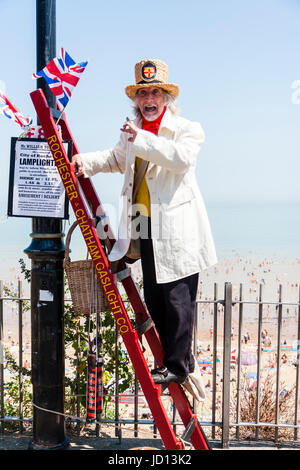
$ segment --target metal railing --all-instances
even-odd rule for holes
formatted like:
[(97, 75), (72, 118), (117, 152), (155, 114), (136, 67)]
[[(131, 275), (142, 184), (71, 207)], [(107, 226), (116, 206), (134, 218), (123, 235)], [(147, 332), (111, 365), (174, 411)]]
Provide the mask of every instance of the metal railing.
[[(210, 419), (199, 417), (199, 421), (210, 439), (221, 443), (222, 448), (227, 448), (232, 440), (241, 440), (241, 428), (252, 428), (252, 439), (260, 440), (260, 428), (274, 428), (273, 442), (277, 442), (279, 429), (293, 428), (293, 442), (298, 443), (299, 413), (299, 355), (300, 333), (300, 289), (298, 302), (282, 302), (282, 285), (279, 286), (277, 301), (262, 301), (262, 285), (260, 285), (258, 298), (254, 301), (243, 300), (243, 286), (240, 285), (239, 298), (233, 299), (231, 283), (224, 283), (224, 297), (219, 299), (218, 286), (214, 284), (213, 299), (198, 299), (195, 317), (194, 342), (194, 353), (196, 358), (199, 351), (198, 343), (202, 333), (201, 309), (210, 308), (211, 337), (212, 347), (210, 351), (209, 377), (212, 381), (211, 390), (205, 401), (211, 410)], [(0, 280), (0, 411), (1, 433), (5, 432), (5, 424), (18, 421), (20, 434), (24, 429), (24, 423), (32, 421), (32, 417), (24, 416), (23, 407), (23, 377), (22, 369), (18, 368), (19, 399), (17, 416), (5, 416), (4, 390), (6, 382), (4, 377), (5, 365), (4, 360), (4, 305), (7, 301), (16, 303), (18, 341), (17, 362), (19, 366), (23, 366), (23, 331), (24, 303), (31, 300), (22, 296), (22, 284), (19, 280), (14, 297), (5, 295), (3, 284)], [(295, 377), (293, 385), (294, 406), (289, 415), (293, 416), (292, 422), (282, 422), (280, 414), (281, 381), (281, 358), (283, 319), (283, 308), (294, 306), (294, 330), (296, 338), (295, 361)], [(263, 373), (262, 358), (264, 347), (262, 336), (262, 328), (265, 321), (263, 308), (268, 305), (276, 306), (276, 315), (271, 322), (277, 331), (276, 348), (274, 400), (274, 420), (260, 421), (260, 406), (262, 398)], [(244, 368), (242, 364), (243, 332), (249, 316), (245, 309), (251, 306), (257, 308), (257, 314), (251, 321), (257, 332), (257, 341), (253, 352), (255, 356), (256, 384), (252, 391), (255, 396), (255, 418), (250, 421), (242, 421), (241, 413), (243, 385), (242, 380)], [(118, 364), (119, 348), (118, 333), (116, 328), (116, 346), (115, 395), (114, 418), (110, 419), (101, 418), (95, 425), (95, 431), (98, 436), (102, 424), (111, 424), (115, 429), (115, 436), (121, 438), (122, 425), (131, 425), (135, 437), (146, 437), (140, 426), (147, 425), (148, 438), (151, 427), (151, 437), (159, 437), (153, 418), (141, 418), (141, 409), (139, 405), (139, 385), (136, 376), (134, 380), (134, 393), (129, 396), (133, 398), (133, 418), (122, 418), (120, 411), (120, 398), (126, 396), (118, 394), (119, 376)], [(77, 433), (80, 434), (80, 423), (85, 419), (80, 414), (80, 396), (77, 395), (77, 416), (66, 417), (67, 422), (77, 423)], [(174, 428), (183, 424), (173, 407), (170, 418)], [(237, 318), (238, 332), (234, 341), (232, 334), (233, 308), (235, 309), (234, 314)], [(232, 351), (233, 343), (236, 347), (236, 357), (233, 364)], [(202, 367), (203, 378), (208, 379), (207, 368)], [(234, 390), (232, 384), (233, 374), (236, 378)], [(220, 383), (222, 390), (218, 390)], [(196, 406), (194, 399), (192, 405)]]
[[(259, 439), (259, 428), (269, 427), (274, 429), (274, 441), (278, 442), (278, 432), (279, 428), (290, 428), (294, 429), (293, 441), (298, 441), (298, 429), (300, 426), (298, 418), (299, 398), (299, 362), (300, 326), (300, 297), (298, 302), (282, 302), (282, 285), (278, 285), (278, 301), (262, 301), (263, 284), (259, 285), (259, 296), (257, 300), (253, 301), (247, 301), (243, 300), (243, 296), (242, 285), (240, 285), (240, 294), (239, 299), (233, 302), (232, 297), (232, 287), (231, 283), (225, 283), (224, 302), (224, 339), (223, 362), (223, 384), (222, 421), (222, 447), (228, 447), (230, 436), (230, 428), (236, 428), (236, 438), (239, 439), (240, 426), (255, 427), (255, 439)], [(255, 407), (255, 421), (250, 422), (243, 422), (240, 420), (241, 404), (240, 398), (241, 384), (241, 365), (242, 353), (241, 355), (243, 322), (245, 321), (244, 312), (245, 305), (254, 305), (258, 306), (257, 329), (256, 366)], [(275, 306), (277, 313), (273, 319), (273, 325), (277, 330), (276, 353), (276, 360), (274, 365), (275, 373), (275, 384), (274, 397), (275, 401), (274, 420), (266, 422), (260, 421), (260, 404), (262, 400), (263, 393), (262, 382), (262, 354), (264, 350), (262, 340), (263, 308), (265, 304)], [(293, 364), (295, 368), (294, 393), (294, 408), (290, 415), (293, 416), (293, 422), (285, 423), (280, 421), (280, 395), (282, 392), (280, 380), (282, 363), (281, 352), (284, 347), (282, 343), (283, 317), (283, 306), (295, 306), (295, 313), (294, 317), (296, 337), (294, 350), (296, 358)], [(231, 338), (232, 307), (235, 303), (238, 307), (238, 335), (237, 348), (239, 352), (237, 360), (237, 390), (235, 407), (236, 409), (236, 422), (230, 421), (230, 392), (231, 382), (230, 378)]]

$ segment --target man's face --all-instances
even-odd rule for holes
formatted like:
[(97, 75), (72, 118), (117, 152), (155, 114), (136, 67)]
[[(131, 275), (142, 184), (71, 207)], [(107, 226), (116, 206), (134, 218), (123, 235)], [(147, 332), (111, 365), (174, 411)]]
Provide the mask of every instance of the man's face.
[(137, 95), (136, 93), (139, 108), (142, 114), (146, 120), (151, 121), (155, 120), (163, 111), (165, 104), (165, 98), (164, 93), (162, 89), (157, 87), (146, 87), (138, 90)]

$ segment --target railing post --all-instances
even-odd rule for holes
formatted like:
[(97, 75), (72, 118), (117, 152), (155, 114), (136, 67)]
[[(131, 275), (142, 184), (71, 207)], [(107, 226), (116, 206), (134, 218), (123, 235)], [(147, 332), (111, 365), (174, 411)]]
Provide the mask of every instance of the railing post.
[[(240, 412), (241, 408), (240, 399), (241, 375), (241, 345), (242, 341), (243, 321), (243, 287), (240, 283), (239, 306), (238, 339), (238, 349), (237, 372), (237, 383), (236, 390), (237, 388), (236, 405), (236, 419), (239, 424), (240, 418)], [(240, 429), (237, 425), (236, 432), (236, 439), (239, 440), (240, 434)]]
[(119, 422), (119, 331), (117, 325), (115, 325), (115, 349), (116, 353), (115, 372), (115, 437), (119, 437), (119, 441), (121, 438), (121, 428), (122, 427), (118, 426)]
[[(196, 303), (194, 313), (194, 321), (193, 340), (193, 354), (196, 361), (197, 361), (197, 344), (198, 338), (197, 340), (198, 330), (198, 324), (200, 313), (200, 305), (199, 300), (196, 300)], [(196, 410), (196, 401), (194, 397), (193, 400), (193, 405), (192, 403), (193, 410)]]
[(23, 431), (23, 374), (22, 370), (23, 366), (23, 310), (22, 289), (22, 283), (19, 279), (18, 284), (18, 319), (19, 325), (18, 323), (19, 343), (19, 413), (20, 419), (19, 428), (21, 434)]
[[(262, 317), (263, 313), (262, 292), (262, 284), (260, 284), (259, 291), (259, 306), (258, 329), (258, 339), (257, 344), (258, 342), (257, 353), (257, 376), (256, 399), (256, 423), (258, 424), (260, 420), (260, 398), (261, 378), (261, 374), (262, 352), (261, 354), (262, 348), (261, 344), (262, 340), (261, 332), (262, 334)], [(259, 426), (257, 426), (255, 432), (255, 437), (257, 441), (259, 434)]]
[(225, 283), (224, 302), (224, 319), (223, 342), (223, 383), (222, 414), (222, 448), (229, 448), (229, 429), (230, 407), (230, 371), (231, 349), (231, 329), (232, 307), (232, 284), (228, 282)]
[(138, 398), (139, 400), (138, 391), (138, 379), (136, 374), (134, 374), (134, 437), (138, 437)]
[[(217, 299), (218, 291), (218, 285), (214, 282), (214, 293), (213, 316), (213, 371), (212, 384), (213, 388), (212, 393), (212, 422), (215, 423), (216, 421), (216, 411), (217, 379), (217, 345), (218, 323), (218, 317), (217, 319), (218, 311)], [(213, 423), (212, 430), (212, 439), (215, 439), (215, 432), (216, 428)]]
[[(277, 349), (276, 372), (276, 392), (275, 415), (275, 424), (279, 424), (279, 418), (280, 410), (279, 405), (280, 383), (280, 367), (281, 359), (280, 361), (281, 347), (282, 322), (282, 286), (280, 283), (279, 287), (279, 291), (278, 314), (278, 319), (277, 326), (278, 324), (277, 337)], [(276, 443), (278, 440), (278, 428), (276, 425), (275, 429), (275, 433), (274, 438)]]
[[(299, 288), (298, 310), (298, 318), (297, 339), (297, 346), (296, 367), (296, 375), (295, 396), (295, 409), (294, 424), (296, 425), (298, 424), (298, 420), (299, 388), (299, 376), (300, 378), (299, 369), (299, 359), (300, 359), (299, 355), (300, 351), (299, 352), (300, 346), (300, 286)], [(298, 438), (298, 428), (294, 428), (294, 440), (296, 441)]]

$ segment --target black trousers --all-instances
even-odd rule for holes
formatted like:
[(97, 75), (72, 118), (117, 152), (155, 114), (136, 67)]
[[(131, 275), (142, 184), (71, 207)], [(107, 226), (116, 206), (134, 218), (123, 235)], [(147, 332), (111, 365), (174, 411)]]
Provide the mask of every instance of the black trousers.
[(195, 306), (199, 273), (175, 281), (166, 283), (158, 284), (156, 280), (152, 240), (150, 235), (149, 238), (141, 239), (141, 257), (143, 276), (145, 302), (160, 338), (164, 352), (164, 365), (172, 372), (181, 376), (187, 376), (194, 368), (194, 359), (191, 351), (193, 332)]

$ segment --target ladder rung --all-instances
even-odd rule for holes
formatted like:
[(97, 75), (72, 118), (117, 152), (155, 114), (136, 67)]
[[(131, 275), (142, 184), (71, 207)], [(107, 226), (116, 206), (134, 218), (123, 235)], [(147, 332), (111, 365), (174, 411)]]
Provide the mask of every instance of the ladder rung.
[(121, 282), (124, 279), (131, 276), (131, 269), (129, 268), (125, 268), (125, 269), (117, 273), (117, 280)]
[(137, 325), (136, 330), (138, 334), (139, 338), (144, 334), (151, 328), (153, 327), (153, 324), (151, 319), (150, 317), (142, 323)]
[(183, 433), (181, 437), (182, 440), (187, 442), (191, 440), (190, 439), (195, 429), (196, 425), (195, 417), (193, 415)]

